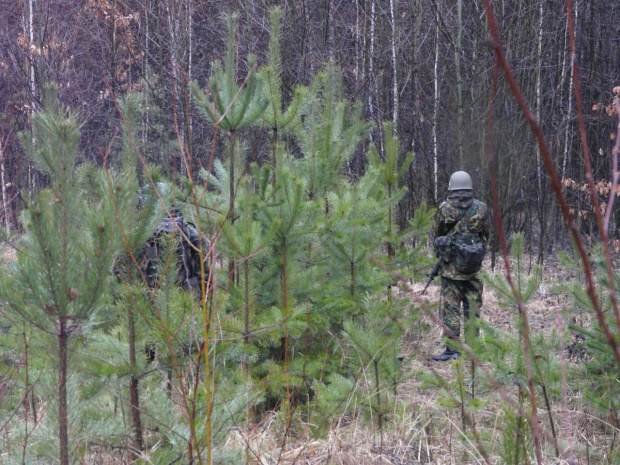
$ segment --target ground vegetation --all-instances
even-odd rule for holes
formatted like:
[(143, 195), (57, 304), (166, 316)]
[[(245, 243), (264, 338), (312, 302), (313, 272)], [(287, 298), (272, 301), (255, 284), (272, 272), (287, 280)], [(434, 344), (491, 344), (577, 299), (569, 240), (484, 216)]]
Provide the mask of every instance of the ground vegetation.
[[(0, 287), (0, 463), (495, 463), (615, 463), (618, 459), (618, 388), (620, 313), (617, 300), (618, 218), (617, 213), (620, 89), (614, 18), (620, 6), (612, 2), (430, 2), (285, 2), (278, 6), (242, 0), (228, 4), (167, 0), (74, 2), (19, 0), (0, 18), (0, 172), (2, 188), (2, 262)], [(428, 359), (442, 344), (435, 287), (426, 298), (420, 292), (433, 261), (429, 232), (449, 174), (459, 168), (471, 172), (478, 196), (492, 208), (493, 234), (483, 276), (486, 288), (482, 319), (466, 322), (458, 361), (437, 366)], [(143, 247), (163, 217), (181, 213), (198, 231), (199, 290), (179, 287), (179, 236), (164, 241), (156, 278), (144, 275)]]

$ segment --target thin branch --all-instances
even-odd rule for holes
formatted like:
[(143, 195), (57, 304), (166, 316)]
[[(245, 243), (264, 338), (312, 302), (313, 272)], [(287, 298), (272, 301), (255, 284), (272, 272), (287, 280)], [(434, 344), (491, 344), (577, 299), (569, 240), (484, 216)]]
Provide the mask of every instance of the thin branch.
[(510, 87), (521, 109), (538, 141), (552, 188), (560, 205), (562, 213), (566, 221), (583, 264), (584, 273), (586, 281), (586, 290), (594, 308), (598, 320), (613, 351), (616, 362), (620, 367), (620, 348), (614, 336), (607, 325), (599, 300), (596, 294), (594, 279), (592, 269), (588, 255), (565, 197), (562, 192), (561, 184), (554, 167), (550, 152), (546, 144), (540, 127), (527, 105), (511, 70), (502, 51), (497, 25), (489, 0), (485, 0), (485, 7), (492, 35), (491, 46), (494, 50), (501, 66), (505, 73)]
[(499, 205), (499, 195), (497, 185), (497, 175), (493, 147), (494, 112), (493, 107), (496, 94), (500, 62), (500, 58), (496, 55), (493, 77), (493, 83), (487, 111), (488, 115), (487, 144), (488, 161), (494, 216), (500, 247), (505, 267), (505, 276), (520, 313), (523, 330), (523, 346), (528, 382), (529, 394), (532, 412), (532, 426), (537, 460), (539, 465), (543, 464), (540, 441), (540, 427), (537, 410), (531, 362), (531, 346), (529, 338), (530, 334), (528, 316), (519, 294), (512, 280), (510, 264)]
[[(590, 191), (592, 204), (594, 208), (594, 212), (604, 249), (607, 269), (607, 274), (609, 281), (609, 296), (613, 307), (617, 330), (620, 332), (620, 310), (618, 306), (611, 252), (606, 229), (604, 225), (593, 176), (592, 165), (588, 147), (586, 133), (584, 117), (582, 105), (575, 46), (575, 34), (573, 20), (572, 0), (566, 0), (570, 46), (571, 59), (573, 71), (573, 84), (575, 91), (576, 105), (581, 143), (584, 156), (587, 183)], [(611, 333), (606, 330), (606, 334), (616, 354), (617, 361), (620, 367), (617, 343), (615, 338), (613, 338)], [(601, 325), (606, 324), (602, 313), (597, 312), (597, 316)], [(591, 293), (594, 295), (594, 288)], [(617, 171), (613, 174), (616, 176)]]

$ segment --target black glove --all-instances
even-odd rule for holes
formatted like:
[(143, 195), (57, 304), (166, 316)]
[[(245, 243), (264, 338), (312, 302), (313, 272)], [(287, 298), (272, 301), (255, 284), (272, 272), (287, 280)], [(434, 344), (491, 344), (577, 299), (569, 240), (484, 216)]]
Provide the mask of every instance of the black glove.
[(450, 246), (452, 238), (449, 236), (441, 236), (436, 239), (435, 243), (435, 247), (438, 249), (446, 248)]

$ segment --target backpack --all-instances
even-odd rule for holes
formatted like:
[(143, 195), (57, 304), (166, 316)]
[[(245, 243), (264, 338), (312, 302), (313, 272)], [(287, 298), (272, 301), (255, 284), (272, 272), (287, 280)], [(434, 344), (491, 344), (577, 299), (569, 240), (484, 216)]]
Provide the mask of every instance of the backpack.
[[(462, 235), (452, 242), (453, 254), (453, 263), (457, 271), (463, 274), (473, 274), (479, 271), (482, 265), (485, 253), (484, 247), (479, 238), (475, 240), (469, 240), (461, 239)], [(463, 235), (467, 237), (471, 235)]]
[[(164, 255), (166, 244), (170, 244), (170, 236), (174, 234), (174, 239), (177, 243), (178, 268), (178, 283), (182, 288), (199, 290), (201, 273), (200, 252), (202, 244), (203, 255), (208, 249), (208, 241), (204, 236), (201, 238), (195, 226), (187, 222), (181, 217), (168, 217), (161, 221), (154, 233), (145, 244), (141, 255), (143, 266), (143, 271), (148, 287), (153, 288), (158, 285), (160, 268), (166, 259)], [(205, 273), (208, 273), (208, 267), (205, 263)]]
[[(469, 275), (478, 272), (481, 268), (485, 253), (484, 245), (477, 234), (465, 233), (463, 234), (456, 234), (452, 236), (451, 246), (452, 250), (452, 262), (459, 273)], [(462, 215), (453, 228), (456, 231), (456, 227), (461, 220), (465, 221), (467, 230), (469, 226), (469, 219), (477, 209), (478, 203), (475, 199), (471, 207)]]

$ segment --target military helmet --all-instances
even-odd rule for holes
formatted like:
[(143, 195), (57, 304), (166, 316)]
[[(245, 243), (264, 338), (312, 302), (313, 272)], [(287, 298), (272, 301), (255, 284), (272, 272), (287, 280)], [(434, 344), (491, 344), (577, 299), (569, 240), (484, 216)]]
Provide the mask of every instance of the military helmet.
[(449, 191), (460, 190), (473, 190), (473, 186), (471, 177), (467, 172), (463, 171), (457, 171), (451, 175), (448, 188)]

